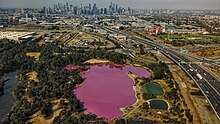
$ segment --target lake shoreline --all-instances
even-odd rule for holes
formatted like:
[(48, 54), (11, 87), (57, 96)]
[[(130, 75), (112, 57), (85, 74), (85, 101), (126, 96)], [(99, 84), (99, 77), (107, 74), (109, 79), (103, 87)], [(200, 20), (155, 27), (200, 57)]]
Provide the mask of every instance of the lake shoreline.
[(4, 93), (1, 97), (0, 95), (0, 107), (1, 105), (0, 112), (0, 120), (1, 120), (0, 122), (7, 121), (7, 116), (10, 111), (13, 107), (15, 102), (16, 102), (16, 100), (13, 94), (12, 95), (13, 88), (16, 88), (18, 84), (17, 77), (17, 71), (13, 71), (15, 72), (4, 73), (4, 79), (8, 79), (5, 82), (4, 89)]

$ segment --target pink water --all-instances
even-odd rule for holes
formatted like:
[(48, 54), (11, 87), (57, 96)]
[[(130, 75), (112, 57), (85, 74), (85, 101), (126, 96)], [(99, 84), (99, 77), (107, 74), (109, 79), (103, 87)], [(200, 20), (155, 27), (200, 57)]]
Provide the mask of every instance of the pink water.
[(70, 64), (66, 66), (65, 69), (70, 70), (72, 70), (80, 68), (80, 66), (77, 66)]
[(149, 72), (142, 68), (130, 66), (116, 67), (112, 65), (93, 65), (95, 66), (90, 66), (90, 67), (89, 71), (81, 75), (86, 79), (81, 87), (80, 87), (75, 90), (77, 97), (81, 100), (79, 101), (84, 102), (84, 106), (87, 110), (87, 111), (99, 116), (104, 117), (109, 119), (113, 119), (119, 117), (120, 117), (124, 114), (120, 110), (120, 108), (128, 106), (134, 104), (136, 101), (135, 93), (133, 89), (134, 81), (126, 74), (130, 71), (140, 77), (146, 77), (146, 78), (150, 76)]

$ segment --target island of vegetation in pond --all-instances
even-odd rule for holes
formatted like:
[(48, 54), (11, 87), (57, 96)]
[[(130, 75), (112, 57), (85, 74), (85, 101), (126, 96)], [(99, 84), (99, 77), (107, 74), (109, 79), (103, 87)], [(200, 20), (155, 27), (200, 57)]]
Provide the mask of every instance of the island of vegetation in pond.
[(106, 64), (104, 65), (97, 65), (91, 66), (89, 67), (89, 71), (81, 75), (86, 79), (83, 84), (83, 85), (76, 89), (75, 91), (77, 96), (84, 105), (88, 112), (107, 118), (112, 119), (120, 117), (124, 114), (123, 113), (120, 109), (121, 108), (134, 104), (136, 100), (134, 91), (133, 87), (134, 85), (134, 81), (126, 74), (129, 72), (133, 73), (138, 76), (148, 78), (151, 74), (146, 70), (142, 68), (138, 67), (128, 66), (130, 65), (122, 66), (118, 66)]

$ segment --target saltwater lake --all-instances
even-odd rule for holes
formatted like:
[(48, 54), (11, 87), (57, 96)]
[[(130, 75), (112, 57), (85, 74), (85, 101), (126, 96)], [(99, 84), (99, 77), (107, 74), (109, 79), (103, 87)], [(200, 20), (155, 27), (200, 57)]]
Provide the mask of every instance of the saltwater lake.
[(135, 92), (133, 88), (134, 84), (133, 80), (126, 74), (130, 71), (140, 77), (144, 77), (148, 78), (150, 76), (150, 72), (142, 68), (138, 67), (128, 66), (130, 65), (122, 66), (118, 66), (106, 64), (103, 65), (96, 65), (88, 67), (90, 68), (88, 72), (83, 73), (82, 76), (86, 79), (82, 85), (75, 90), (77, 97), (81, 100), (79, 101), (84, 102), (84, 106), (87, 110), (87, 111), (99, 116), (104, 117), (110, 119), (112, 119), (123, 116), (123, 112), (119, 109), (133, 104), (136, 102)]

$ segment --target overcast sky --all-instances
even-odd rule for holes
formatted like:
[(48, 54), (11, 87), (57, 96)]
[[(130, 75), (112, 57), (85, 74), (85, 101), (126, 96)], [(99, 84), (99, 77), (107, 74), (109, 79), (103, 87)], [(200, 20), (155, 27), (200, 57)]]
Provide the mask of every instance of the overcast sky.
[(64, 3), (69, 2), (69, 4), (78, 5), (82, 4), (85, 5), (89, 3), (98, 3), (96, 4), (100, 7), (106, 7), (111, 2), (117, 3), (118, 4), (124, 7), (141, 8), (139, 9), (149, 8), (168, 9), (220, 9), (220, 0), (0, 0), (0, 8), (41, 8), (44, 6), (53, 6), (53, 4), (60, 2), (60, 3)]

